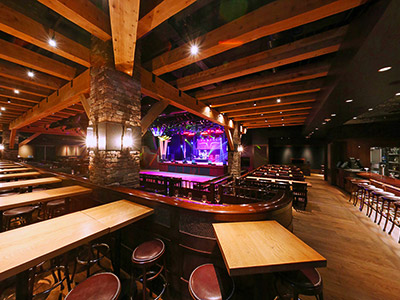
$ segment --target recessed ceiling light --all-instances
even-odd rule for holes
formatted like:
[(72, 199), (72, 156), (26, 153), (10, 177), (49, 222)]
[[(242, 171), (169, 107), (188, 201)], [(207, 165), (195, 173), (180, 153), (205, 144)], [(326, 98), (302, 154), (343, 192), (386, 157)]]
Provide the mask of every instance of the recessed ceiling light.
[(332, 120), (329, 118), (327, 118), (323, 121), (328, 122)]
[(265, 115), (263, 114), (259, 115), (261, 116)]
[(257, 105), (255, 101), (253, 104), (253, 106), (256, 106)]
[(199, 47), (197, 45), (193, 44), (190, 48), (190, 51), (191, 55), (197, 55), (199, 51)]
[(266, 122), (268, 122), (266, 118), (265, 121)]
[(19, 94), (21, 92), (19, 90), (15, 89), (14, 92), (15, 94)]
[(394, 95), (396, 96), (400, 96), (400, 92), (399, 92)]
[(315, 128), (315, 130), (319, 130), (319, 128)]
[(282, 114), (282, 111), (279, 113)]
[(277, 100), (277, 103), (280, 103), (281, 102), (281, 98), (277, 98), (276, 102)]
[(332, 113), (331, 116), (334, 117), (337, 115), (334, 113)]
[(393, 67), (389, 66), (386, 66), (381, 68), (377, 71), (380, 72), (384, 72), (389, 70)]
[(322, 125), (325, 125), (326, 123), (327, 122), (323, 122)]
[(353, 117), (354, 120), (358, 118), (357, 117)]
[(56, 47), (57, 45), (56, 41), (52, 38), (53, 39), (49, 39), (48, 42), (48, 44), (53, 47)]
[(285, 126), (285, 124), (282, 124), (282, 126)]
[(10, 103), (11, 103), (11, 100), (9, 98), (7, 102)]
[(5, 107), (1, 107), (1, 110), (4, 111), (7, 109)]
[(33, 78), (35, 75), (33, 71), (28, 71), (27, 73), (28, 77)]
[(353, 99), (348, 99), (347, 98), (346, 103), (350, 103), (353, 102)]
[(368, 111), (372, 111), (373, 109), (374, 108), (369, 108)]

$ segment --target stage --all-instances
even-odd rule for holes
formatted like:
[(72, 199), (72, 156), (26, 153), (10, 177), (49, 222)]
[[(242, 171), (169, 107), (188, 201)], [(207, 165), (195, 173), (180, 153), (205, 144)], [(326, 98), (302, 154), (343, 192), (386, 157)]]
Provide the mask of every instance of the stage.
[(165, 172), (185, 173), (189, 174), (209, 176), (217, 177), (222, 176), (227, 173), (227, 166), (222, 163), (215, 163), (211, 164), (200, 162), (195, 163), (197, 164), (188, 163), (184, 163), (181, 161), (177, 161), (175, 162), (160, 162), (159, 167), (160, 171)]
[(180, 178), (184, 180), (195, 182), (205, 182), (215, 178), (216, 177), (210, 176), (196, 175), (192, 174), (178, 173), (170, 172), (166, 172), (155, 170), (144, 170), (139, 172), (141, 174), (170, 177)]

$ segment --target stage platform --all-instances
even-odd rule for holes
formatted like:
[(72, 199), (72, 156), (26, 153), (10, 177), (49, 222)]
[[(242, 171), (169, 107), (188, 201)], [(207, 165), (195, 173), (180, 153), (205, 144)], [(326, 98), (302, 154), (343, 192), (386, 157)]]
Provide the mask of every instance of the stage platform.
[(215, 178), (214, 176), (209, 176), (190, 174), (171, 172), (166, 172), (155, 170), (144, 170), (139, 172), (141, 173), (139, 174), (145, 174), (150, 175), (161, 176), (170, 177), (181, 178), (184, 180), (195, 182), (203, 182), (208, 181)]
[(185, 173), (193, 175), (213, 176), (217, 177), (222, 176), (227, 173), (227, 166), (220, 163), (215, 163), (211, 164), (199, 162), (195, 164), (189, 163), (185, 163), (181, 161), (177, 161), (173, 162), (160, 162), (159, 167), (160, 171), (179, 173)]

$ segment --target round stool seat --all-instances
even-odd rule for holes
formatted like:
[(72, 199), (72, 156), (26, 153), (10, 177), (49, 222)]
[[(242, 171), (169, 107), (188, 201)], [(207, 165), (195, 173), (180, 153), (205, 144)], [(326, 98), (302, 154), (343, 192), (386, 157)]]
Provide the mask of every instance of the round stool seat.
[(232, 279), (228, 275), (226, 272), (218, 268), (215, 268), (213, 264), (205, 264), (196, 268), (191, 274), (189, 280), (189, 289), (190, 293), (194, 299), (199, 300), (227, 300), (231, 298), (234, 292), (234, 283)]
[(78, 285), (72, 290), (68, 294), (64, 300), (112, 300), (117, 299), (120, 293), (121, 286), (118, 277), (111, 273), (99, 273), (90, 277)]
[(308, 269), (303, 269), (295, 271), (285, 272), (278, 273), (280, 274), (280, 275), (284, 280), (297, 287), (308, 289), (312, 288), (316, 288), (322, 284), (322, 278), (319, 273), (315, 268), (306, 268)]
[(61, 200), (56, 200), (47, 202), (47, 204), (45, 205), (50, 206), (58, 206), (65, 205), (65, 200), (63, 199), (59, 199)]
[(150, 241), (145, 242), (140, 245), (133, 251), (132, 258), (132, 262), (139, 264), (149, 263), (154, 261), (156, 260), (164, 253), (165, 249), (165, 245), (163, 241), (159, 239), (155, 239)]
[(3, 216), (11, 217), (20, 215), (32, 213), (37, 207), (33, 206), (27, 206), (23, 207), (20, 207), (7, 210), (3, 212)]
[(391, 202), (396, 201), (400, 201), (400, 197), (399, 196), (391, 195), (383, 195), (382, 198), (384, 198), (386, 200), (393, 201)]

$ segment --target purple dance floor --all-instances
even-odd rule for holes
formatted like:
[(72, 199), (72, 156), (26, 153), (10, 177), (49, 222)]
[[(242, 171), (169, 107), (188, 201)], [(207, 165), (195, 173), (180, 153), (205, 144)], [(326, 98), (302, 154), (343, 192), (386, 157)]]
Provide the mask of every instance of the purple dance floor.
[(139, 172), (141, 173), (139, 174), (145, 174), (150, 175), (161, 176), (170, 177), (181, 178), (184, 180), (195, 182), (203, 182), (208, 181), (216, 177), (211, 176), (207, 176), (190, 174), (181, 173), (169, 172), (165, 172), (153, 170), (144, 170)]

